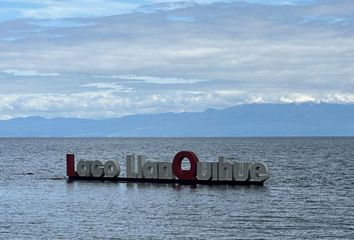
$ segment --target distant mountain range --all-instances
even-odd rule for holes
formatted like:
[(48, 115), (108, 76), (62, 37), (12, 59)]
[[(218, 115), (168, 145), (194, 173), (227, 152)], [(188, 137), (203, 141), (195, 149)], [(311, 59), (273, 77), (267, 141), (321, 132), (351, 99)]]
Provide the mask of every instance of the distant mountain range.
[(98, 137), (102, 136), (119, 137), (138, 137), (193, 136), (197, 137), (206, 136), (328, 136), (354, 136), (354, 104), (307, 104), (251, 104), (241, 105), (221, 110), (209, 109), (203, 112), (179, 113), (168, 113), (145, 115), (135, 115), (111, 119), (99, 120), (72, 118), (60, 118), (48, 119), (40, 117), (27, 117), (0, 121), (0, 136), (23, 137), (84, 137), (91, 136)]

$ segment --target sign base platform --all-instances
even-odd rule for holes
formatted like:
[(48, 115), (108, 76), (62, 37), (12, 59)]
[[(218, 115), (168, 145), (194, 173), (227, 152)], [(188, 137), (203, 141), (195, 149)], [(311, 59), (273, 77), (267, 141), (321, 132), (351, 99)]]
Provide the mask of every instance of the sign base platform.
[(203, 185), (254, 185), (263, 186), (265, 182), (245, 181), (230, 181), (216, 180), (218, 181), (212, 180), (191, 180), (169, 179), (158, 179), (136, 178), (131, 178), (119, 177), (115, 178), (101, 177), (89, 177), (75, 176), (71, 176), (67, 178), (70, 180), (97, 181), (121, 182), (144, 183), (154, 183), (169, 184), (192, 185), (198, 185), (196, 184)]

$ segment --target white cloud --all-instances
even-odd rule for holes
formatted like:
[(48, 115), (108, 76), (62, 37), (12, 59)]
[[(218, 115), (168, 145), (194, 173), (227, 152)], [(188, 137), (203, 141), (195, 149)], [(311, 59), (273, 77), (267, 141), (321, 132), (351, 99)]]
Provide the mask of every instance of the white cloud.
[[(354, 22), (348, 14), (354, 3), (349, 1), (339, 0), (301, 6), (277, 5), (271, 6), (240, 4), (195, 5), (170, 11), (160, 11), (149, 14), (130, 14), (100, 18), (87, 18), (88, 25), (48, 27), (32, 24), (33, 20), (22, 20), (0, 24), (0, 94), (0, 117), (27, 115), (60, 116), (81, 116), (99, 118), (118, 116), (137, 113), (153, 113), (171, 111), (201, 111), (210, 107), (221, 108), (244, 103), (327, 102), (354, 103), (354, 34), (352, 30)], [(189, 16), (193, 21), (169, 21), (166, 16)], [(18, 40), (1, 41), (6, 38)]]
[(247, 103), (291, 103), (318, 102), (317, 98), (326, 103), (347, 103), (354, 104), (354, 94), (350, 93), (331, 93), (319, 96), (308, 94), (299, 93), (279, 94), (268, 95), (260, 93), (227, 94), (214, 91), (171, 91), (141, 95), (135, 93), (128, 95), (122, 95), (118, 92), (100, 90), (95, 92), (77, 92), (69, 94), (58, 94), (54, 93), (42, 94), (0, 94), (0, 119), (8, 119), (9, 117), (30, 116), (37, 115), (47, 117), (74, 117), (93, 118), (97, 119), (119, 117), (138, 113), (143, 114), (147, 114), (171, 111), (175, 112), (194, 111), (202, 111), (210, 107), (219, 108), (230, 107), (238, 104)]
[(2, 71), (4, 73), (15, 76), (28, 77), (34, 76), (49, 77), (56, 77), (61, 75), (57, 73), (42, 73), (35, 70), (21, 70), (11, 69), (7, 69)]
[[(141, 81), (149, 83), (160, 84), (191, 84), (200, 82), (204, 82), (207, 80), (195, 79), (176, 78), (164, 77), (148, 76), (128, 75), (116, 75), (106, 76), (104, 75), (100, 76), (98, 75), (93, 77), (98, 78), (105, 78), (118, 79), (136, 81)], [(116, 83), (110, 83), (107, 85), (118, 84)], [(101, 84), (105, 85), (104, 83)]]
[(316, 98), (309, 94), (295, 93), (291, 94), (287, 95), (289, 96), (281, 97), (280, 100), (281, 102), (288, 103), (299, 103), (312, 102), (316, 102)]
[(132, 88), (124, 87), (121, 84), (117, 83), (111, 83), (102, 82), (98, 83), (92, 83), (80, 85), (83, 87), (91, 87), (99, 89), (107, 89), (114, 90), (114, 92), (132, 92), (133, 90)]

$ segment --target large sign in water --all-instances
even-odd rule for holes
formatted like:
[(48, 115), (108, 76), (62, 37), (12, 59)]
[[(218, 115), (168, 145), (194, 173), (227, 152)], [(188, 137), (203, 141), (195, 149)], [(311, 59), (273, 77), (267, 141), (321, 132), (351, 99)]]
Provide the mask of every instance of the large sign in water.
[[(105, 161), (96, 160), (92, 161), (86, 160), (82, 160), (78, 161), (75, 172), (74, 154), (67, 154), (67, 175), (72, 179), (104, 179), (128, 181), (149, 182), (172, 182), (205, 183), (222, 183), (226, 184), (249, 183), (262, 183), (269, 178), (268, 168), (265, 164), (260, 162), (254, 163), (250, 163), (230, 162), (226, 157), (219, 157), (217, 162), (200, 162), (197, 155), (189, 151), (181, 151), (175, 155), (172, 162), (152, 161), (147, 161), (144, 155), (126, 155), (126, 177), (119, 177), (121, 173), (121, 169), (120, 164), (116, 161)], [(188, 169), (183, 168), (182, 162), (185, 158), (189, 161), (189, 165)]]

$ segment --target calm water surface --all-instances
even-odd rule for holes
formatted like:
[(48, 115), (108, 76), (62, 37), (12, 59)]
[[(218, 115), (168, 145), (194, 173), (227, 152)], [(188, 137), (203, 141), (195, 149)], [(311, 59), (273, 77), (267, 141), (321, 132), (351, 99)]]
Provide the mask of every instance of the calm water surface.
[[(354, 138), (73, 138), (0, 138), (0, 239), (254, 239), (354, 239)], [(118, 159), (125, 173), (123, 155), (128, 154), (143, 154), (153, 160), (172, 161), (174, 154), (181, 150), (190, 150), (196, 152), (201, 161), (216, 161), (219, 154), (232, 157), (241, 162), (262, 161), (268, 165), (271, 176), (264, 187), (254, 186), (184, 186), (160, 184), (132, 183), (88, 182), (83, 181), (67, 182), (65, 175), (65, 153), (75, 153), (78, 159), (97, 160)]]

